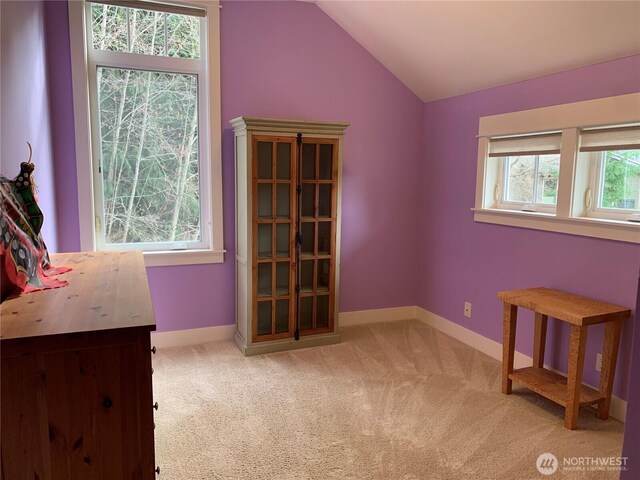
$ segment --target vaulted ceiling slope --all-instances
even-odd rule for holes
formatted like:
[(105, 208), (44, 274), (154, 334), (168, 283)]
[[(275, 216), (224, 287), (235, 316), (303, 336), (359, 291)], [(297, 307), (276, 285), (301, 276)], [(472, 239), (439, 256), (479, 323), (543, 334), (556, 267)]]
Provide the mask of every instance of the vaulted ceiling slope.
[(640, 1), (357, 1), (315, 0), (316, 4), (425, 102), (431, 101), (507, 84), (640, 53)]

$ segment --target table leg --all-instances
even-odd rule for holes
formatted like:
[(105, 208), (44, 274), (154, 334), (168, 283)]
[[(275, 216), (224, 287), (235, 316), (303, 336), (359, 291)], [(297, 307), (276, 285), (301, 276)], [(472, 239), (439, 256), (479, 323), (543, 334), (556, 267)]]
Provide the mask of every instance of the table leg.
[(502, 393), (507, 394), (512, 394), (512, 380), (508, 377), (513, 371), (514, 356), (517, 313), (517, 306), (508, 303), (504, 303), (503, 310), (503, 354), (502, 377)]
[(570, 342), (568, 364), (567, 393), (566, 397), (565, 418), (565, 427), (572, 430), (576, 428), (579, 414), (579, 410), (580, 396), (582, 384), (582, 377), (587, 334), (587, 326), (571, 325)]
[(597, 417), (604, 420), (608, 419), (611, 401), (611, 397), (619, 347), (620, 338), (622, 326), (622, 320), (606, 323), (603, 350), (602, 365), (600, 379), (600, 392), (605, 398), (598, 404)]
[(548, 316), (537, 312), (535, 314), (535, 332), (534, 339), (533, 362), (533, 367), (542, 368), (544, 363), (546, 336)]

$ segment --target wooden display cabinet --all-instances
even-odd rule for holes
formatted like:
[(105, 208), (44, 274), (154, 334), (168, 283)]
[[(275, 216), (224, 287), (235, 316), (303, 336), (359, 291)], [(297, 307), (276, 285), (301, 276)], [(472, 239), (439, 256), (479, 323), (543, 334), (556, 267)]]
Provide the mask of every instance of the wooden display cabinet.
[(338, 298), (341, 167), (343, 134), (349, 123), (316, 122), (239, 117), (231, 121), (235, 134), (236, 160), (236, 259), (237, 265), (236, 294), (237, 308), (235, 341), (245, 355), (340, 342), (338, 323)]

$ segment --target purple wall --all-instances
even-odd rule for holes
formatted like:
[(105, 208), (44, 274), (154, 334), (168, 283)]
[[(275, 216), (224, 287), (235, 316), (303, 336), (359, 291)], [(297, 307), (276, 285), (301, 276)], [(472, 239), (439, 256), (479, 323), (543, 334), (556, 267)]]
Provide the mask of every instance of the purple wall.
[(54, 183), (54, 165), (51, 143), (51, 128), (49, 110), (49, 99), (46, 68), (47, 64), (44, 31), (44, 3), (39, 1), (1, 1), (0, 6), (1, 27), (0, 56), (2, 60), (0, 101), (0, 173), (12, 179), (19, 173), (20, 163), (28, 160), (28, 148), (26, 142), (30, 142), (33, 148), (33, 160), (36, 165), (35, 178), (39, 188), (38, 200), (45, 217), (42, 233), (50, 251), (57, 251), (56, 222), (56, 207)]
[[(422, 193), (421, 269), (418, 305), (500, 343), (502, 338), (501, 305), (495, 296), (498, 291), (539, 286), (556, 288), (630, 307), (635, 305), (638, 268), (640, 261), (640, 247), (634, 244), (474, 222), (471, 209), (474, 205), (476, 173), (478, 119), (483, 116), (634, 92), (640, 88), (640, 55), (426, 104), (424, 121), (425, 161), (422, 174), (425, 184)], [(568, 330), (550, 322), (546, 361), (566, 372)], [(628, 375), (633, 319), (625, 323), (614, 393), (626, 399), (626, 379)], [(590, 326), (584, 375), (585, 382), (597, 386), (599, 377), (594, 368), (596, 353), (602, 351), (603, 327)], [(533, 325), (531, 312), (521, 311), (516, 349), (531, 355)], [(473, 317), (469, 320), (463, 316), (464, 301), (473, 303)]]
[(70, 28), (66, 2), (52, 1), (44, 1), (45, 34), (47, 57), (56, 61), (49, 61), (47, 71), (50, 96), (50, 105), (53, 121), (51, 125), (52, 139), (52, 151), (55, 162), (55, 181), (57, 205), (58, 247), (60, 251), (80, 251), (78, 206), (75, 147), (74, 113), (73, 108), (69, 35), (64, 34)]
[[(148, 274), (159, 331), (173, 330), (230, 324), (234, 322), (235, 260), (234, 243), (234, 177), (233, 136), (228, 120), (240, 115), (344, 121), (353, 123), (347, 131), (344, 155), (341, 284), (340, 311), (413, 305), (417, 296), (416, 267), (417, 244), (408, 232), (414, 232), (419, 212), (418, 175), (420, 167), (423, 103), (386, 69), (315, 5), (301, 2), (224, 2), (221, 12), (222, 121), (224, 130), (222, 140), (225, 246), (227, 250), (224, 264), (149, 268)], [(55, 63), (56, 111), (71, 130), (72, 122), (68, 40), (63, 38), (68, 30), (65, 3), (51, 2), (47, 11), (51, 24), (58, 22), (50, 50)], [(57, 178), (64, 218), (59, 224), (62, 251), (79, 249), (73, 136), (66, 135), (56, 145), (60, 152), (66, 152), (57, 165), (63, 174)]]
[[(626, 420), (624, 441), (623, 456), (628, 457), (629, 459), (628, 469), (621, 476), (621, 480), (637, 480), (640, 469), (640, 328), (635, 328), (633, 334), (631, 366), (631, 373), (628, 384), (629, 388), (627, 400), (629, 406)], [(637, 289), (636, 312), (640, 311), (640, 281)]]

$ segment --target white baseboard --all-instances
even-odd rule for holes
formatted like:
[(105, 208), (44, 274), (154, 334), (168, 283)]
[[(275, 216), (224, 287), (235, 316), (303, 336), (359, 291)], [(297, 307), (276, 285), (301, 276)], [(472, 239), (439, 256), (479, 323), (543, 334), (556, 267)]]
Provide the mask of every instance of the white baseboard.
[[(420, 307), (415, 307), (416, 311), (416, 318), (422, 322), (468, 345), (497, 360), (502, 361), (502, 344), (479, 334), (426, 310)], [(627, 407), (627, 402), (619, 397), (612, 395), (610, 416), (625, 423)], [(514, 358), (514, 368), (520, 368), (531, 366), (533, 361), (531, 357), (516, 351)], [(544, 366), (559, 373), (562, 373), (550, 367), (546, 365)], [(597, 390), (599, 388), (591, 386)]]
[(339, 323), (340, 327), (392, 321), (414, 319), (416, 318), (416, 306), (407, 306), (405, 307), (399, 307), (358, 311), (342, 312), (339, 315)]
[(186, 346), (195, 345), (224, 340), (232, 340), (235, 332), (235, 325), (218, 326), (185, 330), (161, 332), (152, 332), (151, 337), (152, 344), (159, 348)]

